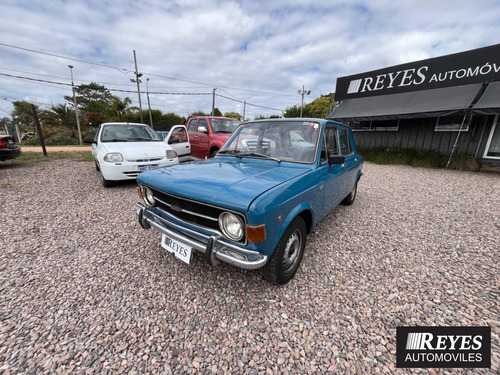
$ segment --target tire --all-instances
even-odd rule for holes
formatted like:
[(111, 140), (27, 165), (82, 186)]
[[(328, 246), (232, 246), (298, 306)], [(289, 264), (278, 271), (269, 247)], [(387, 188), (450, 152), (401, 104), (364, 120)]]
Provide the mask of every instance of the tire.
[(216, 154), (219, 150), (218, 148), (215, 148), (211, 150), (210, 153), (210, 158), (214, 158)]
[(343, 205), (344, 205), (348, 206), (353, 204), (355, 200), (357, 193), (357, 186), (358, 182), (356, 182), (352, 190), (344, 199), (341, 203)]
[(307, 232), (306, 225), (303, 219), (299, 216), (294, 219), (285, 231), (268, 262), (264, 266), (262, 271), (264, 279), (276, 285), (283, 285), (290, 281), (295, 275), (300, 265), (304, 252), (306, 242)]
[(110, 180), (105, 179), (101, 171), (101, 182), (103, 187), (107, 188), (112, 186), (113, 184), (114, 183)]
[(95, 167), (97, 172), (101, 171), (100, 170), (100, 168), (96, 160), (95, 162)]

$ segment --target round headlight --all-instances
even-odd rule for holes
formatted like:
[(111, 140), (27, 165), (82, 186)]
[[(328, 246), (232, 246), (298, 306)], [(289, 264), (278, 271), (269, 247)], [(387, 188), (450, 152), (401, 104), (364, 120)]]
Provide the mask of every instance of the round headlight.
[(167, 159), (173, 159), (177, 157), (177, 153), (173, 150), (168, 150), (167, 149), (166, 154)]
[(150, 206), (154, 206), (155, 204), (154, 196), (152, 190), (149, 188), (145, 186), (143, 186), (143, 197), (146, 204)]
[(104, 161), (114, 163), (118, 163), (123, 162), (123, 157), (121, 153), (115, 152), (111, 152), (113, 153), (109, 153), (104, 156)]
[(244, 233), (244, 224), (240, 217), (231, 213), (227, 212), (223, 212), (219, 217), (219, 225), (224, 235), (230, 239), (236, 241), (242, 240)]

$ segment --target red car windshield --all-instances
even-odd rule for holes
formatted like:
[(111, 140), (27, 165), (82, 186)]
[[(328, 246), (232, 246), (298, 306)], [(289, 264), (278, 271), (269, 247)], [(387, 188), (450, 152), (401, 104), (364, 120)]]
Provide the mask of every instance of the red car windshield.
[(211, 119), (212, 131), (215, 133), (231, 133), (240, 125), (240, 121), (236, 120), (224, 119)]

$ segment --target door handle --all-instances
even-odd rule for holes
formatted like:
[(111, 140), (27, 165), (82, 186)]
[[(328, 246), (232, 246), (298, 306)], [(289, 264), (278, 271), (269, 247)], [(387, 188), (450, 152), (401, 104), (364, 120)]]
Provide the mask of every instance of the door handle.
[(188, 145), (186, 146), (185, 147), (185, 148), (189, 148), (191, 146)]

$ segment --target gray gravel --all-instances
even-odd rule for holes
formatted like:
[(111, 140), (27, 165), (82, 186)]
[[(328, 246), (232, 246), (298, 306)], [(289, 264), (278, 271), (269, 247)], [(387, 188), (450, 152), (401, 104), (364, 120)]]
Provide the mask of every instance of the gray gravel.
[[(32, 165), (0, 164), (0, 230), (1, 236), (0, 271), (0, 374), (70, 373), (209, 373), (290, 374), (329, 373), (350, 374), (377, 373), (498, 373), (500, 366), (500, 176), (484, 174), (365, 164), (365, 175), (359, 185), (359, 194), (353, 206), (334, 209), (309, 238), (304, 260), (294, 280), (280, 288), (266, 283), (257, 271), (242, 271), (227, 265), (211, 268), (197, 256), (189, 267), (160, 249), (158, 232), (142, 230), (136, 221), (133, 207), (137, 199), (134, 183), (125, 183), (110, 189), (102, 188), (92, 163), (62, 160)], [(488, 325), (492, 327), (492, 368), (471, 370), (395, 369), (395, 327), (403, 325)]]

